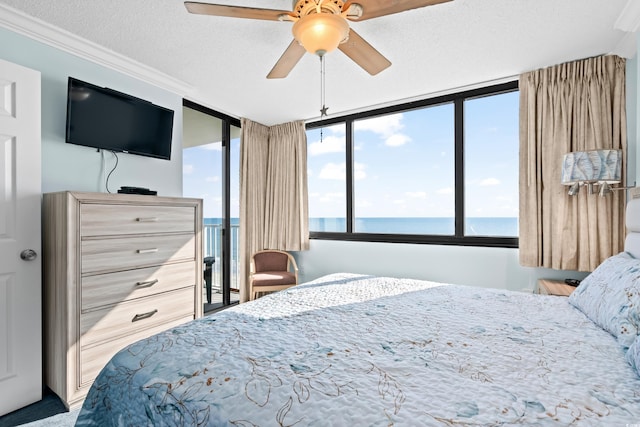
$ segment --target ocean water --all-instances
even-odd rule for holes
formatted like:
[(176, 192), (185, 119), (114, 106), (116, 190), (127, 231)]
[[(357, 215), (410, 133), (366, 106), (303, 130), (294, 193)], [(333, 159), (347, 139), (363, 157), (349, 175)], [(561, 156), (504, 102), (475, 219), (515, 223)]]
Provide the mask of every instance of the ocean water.
[[(219, 218), (204, 218), (204, 224), (207, 225), (219, 225), (222, 223), (222, 219), (218, 217)], [(235, 226), (239, 225), (239, 218), (235, 217), (237, 218), (230, 218), (231, 226)]]
[[(411, 217), (401, 218), (375, 217), (373, 218), (356, 218), (354, 226), (354, 232), (367, 233), (408, 234), (453, 235), (455, 231), (454, 218), (430, 217), (423, 218)], [(465, 235), (470, 236), (518, 237), (518, 217), (470, 217), (465, 219)], [(346, 220), (342, 218), (309, 218), (309, 231), (334, 232), (346, 232)]]
[[(370, 233), (406, 234), (453, 235), (455, 230), (454, 217), (425, 217), (421, 218), (413, 217), (397, 218), (379, 217), (356, 218), (353, 232)], [(465, 235), (472, 236), (518, 237), (518, 217), (467, 217), (465, 221)], [(346, 218), (309, 218), (309, 230), (321, 232), (346, 232)], [(204, 224), (212, 226), (222, 223), (220, 218), (204, 218)], [(238, 228), (239, 218), (231, 218), (232, 228)], [(237, 232), (232, 235), (237, 238)], [(234, 248), (238, 246), (233, 244)]]

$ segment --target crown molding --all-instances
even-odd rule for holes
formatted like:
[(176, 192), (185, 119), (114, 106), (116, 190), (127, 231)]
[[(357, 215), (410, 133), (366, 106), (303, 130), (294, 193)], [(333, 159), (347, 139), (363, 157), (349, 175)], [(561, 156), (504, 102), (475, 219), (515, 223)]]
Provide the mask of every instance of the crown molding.
[(0, 26), (17, 33), (71, 54), (127, 75), (146, 82), (182, 96), (193, 92), (194, 87), (182, 81), (97, 44), (10, 7), (0, 4)]
[(637, 32), (640, 28), (640, 3), (636, 0), (628, 0), (625, 6), (614, 24), (614, 29), (630, 32)]
[(623, 36), (618, 42), (614, 49), (609, 53), (617, 55), (624, 58), (630, 59), (636, 56), (637, 50), (637, 38), (636, 33), (632, 32), (626, 32)]
[[(367, 106), (360, 108), (342, 111), (335, 113), (329, 114), (328, 118), (346, 116), (383, 108), (392, 107), (399, 105), (420, 101), (462, 92), (469, 91), (495, 85), (507, 83), (518, 80), (519, 75), (511, 75), (476, 83), (423, 94), (383, 103)], [(316, 116), (304, 119), (306, 123), (314, 123), (326, 119), (327, 117)]]

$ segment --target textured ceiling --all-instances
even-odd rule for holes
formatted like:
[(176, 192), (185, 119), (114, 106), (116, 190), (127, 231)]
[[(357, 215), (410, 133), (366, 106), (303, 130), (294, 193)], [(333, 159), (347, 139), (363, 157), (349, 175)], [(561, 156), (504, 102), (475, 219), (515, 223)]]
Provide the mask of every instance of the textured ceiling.
[[(392, 62), (392, 66), (375, 76), (370, 76), (338, 50), (326, 55), (326, 102), (330, 116), (426, 97), (431, 95), (509, 78), (530, 70), (576, 59), (615, 52), (629, 34), (614, 28), (629, 0), (456, 0), (447, 3), (350, 24), (356, 31)], [(318, 118), (320, 106), (320, 63), (317, 57), (306, 54), (286, 79), (269, 80), (265, 77), (292, 39), (290, 23), (194, 15), (188, 13), (181, 0), (0, 0), (0, 3), (37, 18), (164, 73), (193, 88), (184, 97), (230, 115), (248, 118), (269, 125), (295, 120), (314, 120)], [(291, 0), (221, 0), (217, 3), (291, 10)]]

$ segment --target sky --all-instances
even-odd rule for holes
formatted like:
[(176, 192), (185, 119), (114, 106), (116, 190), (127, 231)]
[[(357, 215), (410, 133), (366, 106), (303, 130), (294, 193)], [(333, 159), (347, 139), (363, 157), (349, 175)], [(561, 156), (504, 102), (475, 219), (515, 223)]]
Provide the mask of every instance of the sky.
[[(222, 218), (223, 207), (222, 188), (222, 145), (219, 141), (195, 147), (185, 148), (183, 152), (183, 197), (194, 197), (203, 199), (203, 214), (205, 218)], [(231, 141), (231, 217), (239, 218), (239, 153), (240, 141), (238, 137)]]
[[(356, 217), (454, 217), (454, 124), (452, 103), (435, 106), (357, 121), (354, 125), (354, 209)], [(465, 101), (465, 205), (467, 217), (518, 217), (518, 91), (474, 99)], [(309, 217), (344, 217), (346, 207), (345, 184), (345, 128), (343, 124), (308, 131)], [(220, 217), (222, 210), (222, 149), (218, 141), (206, 145), (183, 149), (183, 185), (185, 197), (204, 198), (204, 217)], [(239, 139), (234, 139), (231, 145), (232, 166), (231, 217), (239, 216)]]
[[(454, 217), (454, 111), (452, 103), (432, 107), (357, 121), (354, 125), (354, 207), (355, 217)], [(518, 93), (511, 93), (474, 99), (465, 102), (465, 162), (466, 214), (472, 217), (516, 217), (518, 212)], [(310, 217), (344, 217), (345, 205), (345, 127), (341, 124), (322, 129), (322, 142), (319, 128), (308, 132), (308, 166)]]

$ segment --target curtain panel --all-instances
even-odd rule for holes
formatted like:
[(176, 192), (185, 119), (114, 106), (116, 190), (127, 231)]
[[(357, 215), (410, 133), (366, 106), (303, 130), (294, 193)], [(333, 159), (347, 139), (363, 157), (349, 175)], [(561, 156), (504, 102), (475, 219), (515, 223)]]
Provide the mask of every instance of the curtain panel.
[(263, 249), (276, 249), (288, 251), (305, 250), (309, 248), (308, 214), (307, 167), (307, 142), (304, 121), (299, 121), (268, 127), (244, 118), (240, 120), (242, 128), (240, 158), (240, 221), (239, 240), (240, 302), (248, 301), (248, 279), (251, 254)]
[(624, 219), (625, 191), (615, 191), (605, 197), (589, 195), (585, 187), (575, 197), (567, 194), (568, 187), (561, 184), (562, 157), (569, 152), (602, 149), (622, 149), (622, 178), (626, 176), (627, 145), (625, 103), (625, 59), (615, 56), (602, 56), (563, 64), (522, 74), (519, 79), (520, 101), (519, 255), (522, 266), (591, 271), (607, 258), (623, 250), (625, 232)]
[(265, 214), (264, 249), (275, 249), (299, 251), (308, 249), (309, 244), (308, 235), (307, 164), (307, 142), (304, 122), (298, 121), (270, 127), (268, 161), (265, 195)]

